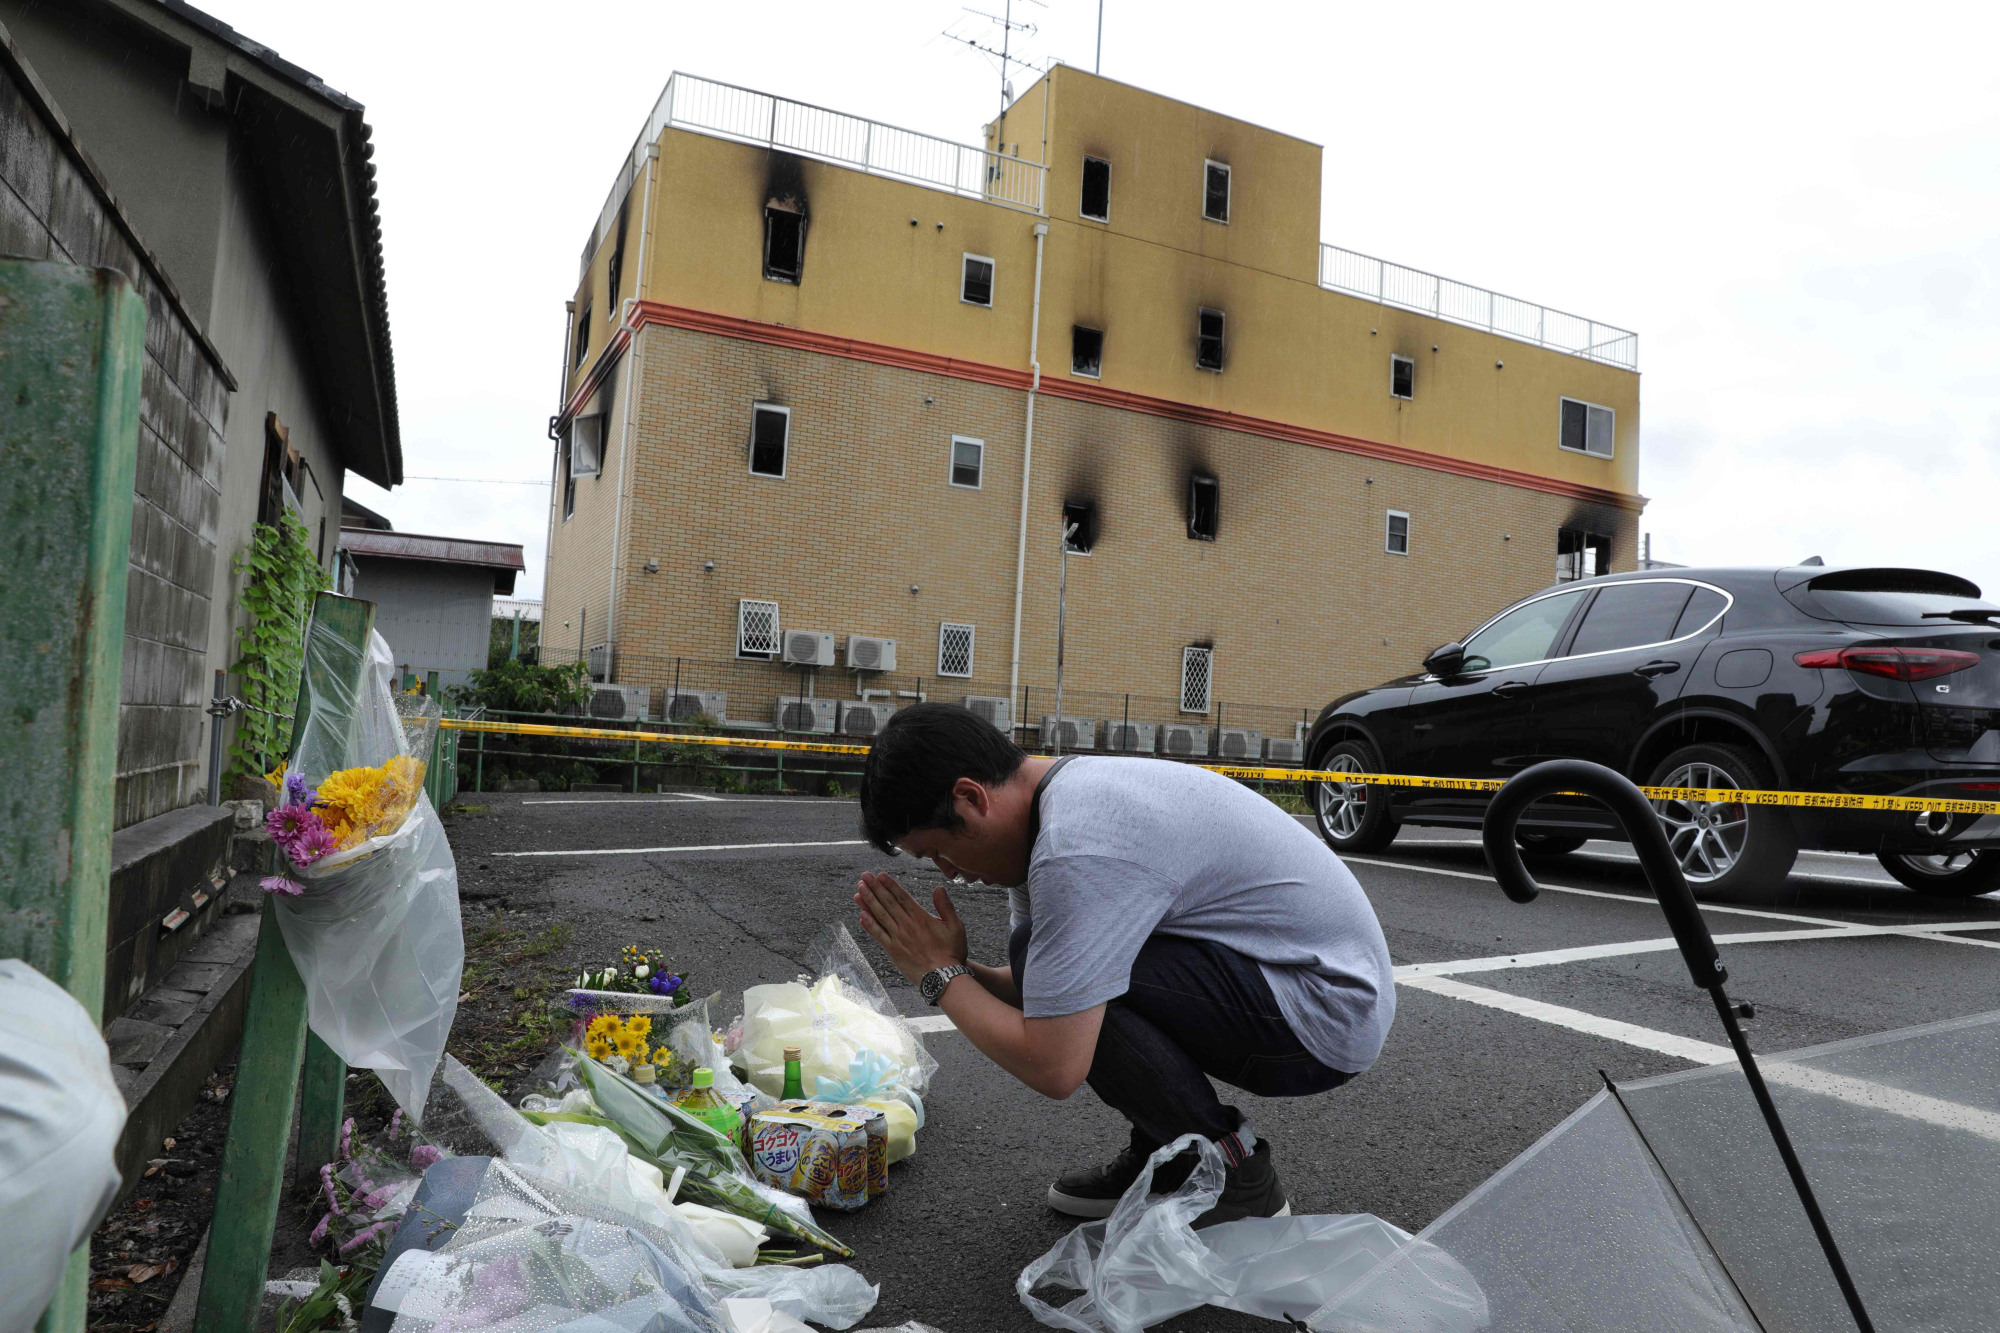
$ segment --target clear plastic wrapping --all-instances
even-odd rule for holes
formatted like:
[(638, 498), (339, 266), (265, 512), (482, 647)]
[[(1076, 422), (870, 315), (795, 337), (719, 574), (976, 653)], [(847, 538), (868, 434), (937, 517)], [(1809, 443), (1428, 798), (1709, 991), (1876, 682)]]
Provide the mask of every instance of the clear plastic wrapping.
[(422, 793), (423, 767), (438, 720), (436, 702), (391, 692), (392, 652), (379, 634), (371, 634), (365, 655), (316, 620), (307, 637), (301, 703), (304, 718), (285, 774), (286, 804), (273, 814), (310, 809), (315, 830), (302, 839), (281, 840), (298, 893), (273, 895), (277, 920), (306, 989), (310, 1027), (347, 1065), (374, 1070), (400, 1106), (414, 1115), (422, 1108), (455, 1014), (464, 958), (455, 862), (436, 812)]

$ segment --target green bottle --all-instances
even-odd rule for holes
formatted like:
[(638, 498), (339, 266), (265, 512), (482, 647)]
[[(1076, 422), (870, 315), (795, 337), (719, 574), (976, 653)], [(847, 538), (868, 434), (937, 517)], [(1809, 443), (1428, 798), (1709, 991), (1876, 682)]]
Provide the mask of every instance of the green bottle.
[(693, 1070), (692, 1087), (675, 1098), (675, 1105), (694, 1116), (734, 1141), (741, 1139), (743, 1124), (739, 1112), (713, 1090), (713, 1069), (703, 1066)]
[(793, 1045), (783, 1048), (784, 1066), (784, 1081), (780, 1101), (804, 1100), (805, 1095), (802, 1082), (802, 1049)]

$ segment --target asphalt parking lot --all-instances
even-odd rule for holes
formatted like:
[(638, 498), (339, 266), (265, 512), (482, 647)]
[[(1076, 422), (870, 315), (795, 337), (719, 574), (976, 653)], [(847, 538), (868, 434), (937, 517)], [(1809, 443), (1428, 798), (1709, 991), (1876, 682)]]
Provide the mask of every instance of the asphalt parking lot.
[[(1474, 835), (1419, 829), (1378, 855), (1348, 859), (1380, 916), (1398, 971), (1399, 1013), (1384, 1056), (1368, 1074), (1324, 1096), (1288, 1102), (1235, 1096), (1276, 1153), (1296, 1213), (1372, 1212), (1411, 1231), (1421, 1228), (1594, 1094), (1602, 1072), (1623, 1081), (1724, 1059), (1728, 1052), (1707, 996), (1693, 988), (1628, 848), (1604, 842), (1537, 869), (1546, 892), (1530, 906), (1510, 903), (1486, 874)], [(922, 899), (940, 876), (903, 858), (888, 865), (860, 840), (852, 801), (672, 793), (652, 795), (462, 795), (471, 810), (448, 821), (469, 912), (485, 905), (573, 925), (572, 961), (605, 960), (630, 941), (662, 947), (703, 993), (720, 990), (719, 1022), (738, 1012), (743, 987), (798, 974), (813, 936), (832, 920), (852, 922), (851, 886), (861, 870), (890, 868)], [(916, 1157), (895, 1169), (889, 1195), (854, 1215), (823, 1214), (882, 1294), (870, 1325), (917, 1319), (950, 1333), (1037, 1328), (1013, 1294), (1018, 1272), (1074, 1225), (1042, 1203), (1049, 1178), (1072, 1165), (1108, 1159), (1123, 1142), (1123, 1123), (1084, 1089), (1066, 1103), (1047, 1102), (997, 1070), (947, 1029), (925, 1038), (940, 1063)], [(1770, 1053), (1983, 1011), (2000, 1004), (2000, 896), (1945, 903), (1916, 897), (1863, 857), (1807, 852), (1787, 882), (1703, 905), (1731, 973), (1731, 996), (1755, 1002), (1752, 1046)], [(955, 889), (976, 958), (1003, 954), (1007, 904), (999, 889)], [(906, 1015), (931, 1012), (858, 929), (854, 931)], [(1267, 1322), (1207, 1309), (1161, 1326), (1172, 1329), (1270, 1328)]]

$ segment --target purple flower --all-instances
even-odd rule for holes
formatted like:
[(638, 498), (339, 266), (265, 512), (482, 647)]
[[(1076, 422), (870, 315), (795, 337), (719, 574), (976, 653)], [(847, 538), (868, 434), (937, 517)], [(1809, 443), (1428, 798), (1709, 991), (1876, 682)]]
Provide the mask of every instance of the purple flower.
[(308, 1239), (309, 1246), (316, 1246), (323, 1241), (334, 1216), (334, 1212), (326, 1212), (310, 1233)]
[(376, 1211), (387, 1201), (393, 1192), (390, 1187), (378, 1187), (364, 1194), (357, 1202), (357, 1207), (372, 1215)]
[(411, 1165), (420, 1171), (425, 1170), (444, 1158), (444, 1153), (439, 1149), (429, 1144), (419, 1144), (411, 1149), (410, 1159)]
[(260, 880), (260, 888), (266, 892), (286, 896), (297, 897), (303, 894), (305, 886), (285, 876), (267, 876)]
[(337, 1150), (340, 1157), (344, 1160), (352, 1161), (351, 1144), (352, 1138), (355, 1128), (355, 1121), (350, 1116), (342, 1125), (339, 1132)]
[(344, 1257), (361, 1246), (375, 1239), (385, 1231), (395, 1226), (397, 1219), (391, 1219), (376, 1223), (359, 1232), (339, 1247), (339, 1254)]
[(335, 850), (335, 841), (331, 832), (318, 822), (315, 815), (313, 825), (288, 842), (281, 844), (286, 854), (294, 864), (302, 866), (310, 864)]
[(647, 982), (649, 990), (656, 995), (667, 996), (673, 995), (683, 985), (684, 979), (676, 974), (671, 976), (656, 972)]
[(404, 1114), (403, 1108), (398, 1107), (393, 1113), (387, 1129), (387, 1137), (392, 1143), (397, 1139)]
[(291, 803), (279, 806), (272, 810), (265, 821), (267, 830), (274, 840), (283, 843), (293, 840), (309, 826), (320, 824), (320, 820), (308, 805), (301, 803)]
[(311, 807), (317, 803), (318, 795), (317, 790), (308, 786), (302, 773), (294, 772), (287, 775), (284, 786), (285, 792), (289, 803)]

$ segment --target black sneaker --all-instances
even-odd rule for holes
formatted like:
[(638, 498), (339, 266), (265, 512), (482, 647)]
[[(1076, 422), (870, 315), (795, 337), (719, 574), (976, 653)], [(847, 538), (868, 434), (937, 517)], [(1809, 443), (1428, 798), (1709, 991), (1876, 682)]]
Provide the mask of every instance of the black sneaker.
[[(1105, 1165), (1078, 1169), (1059, 1178), (1048, 1190), (1047, 1202), (1054, 1211), (1081, 1218), (1098, 1219), (1109, 1217), (1119, 1200), (1143, 1172), (1150, 1153), (1129, 1143), (1113, 1161)], [(1162, 1165), (1154, 1174), (1153, 1193), (1163, 1193), (1179, 1188), (1191, 1172), (1196, 1159), (1192, 1153), (1186, 1153)]]
[(1227, 1170), (1224, 1189), (1215, 1206), (1194, 1220), (1192, 1227), (1196, 1229), (1247, 1218), (1288, 1216), (1291, 1212), (1287, 1196), (1275, 1170), (1269, 1143), (1260, 1139), (1255, 1149), (1241, 1165)]

